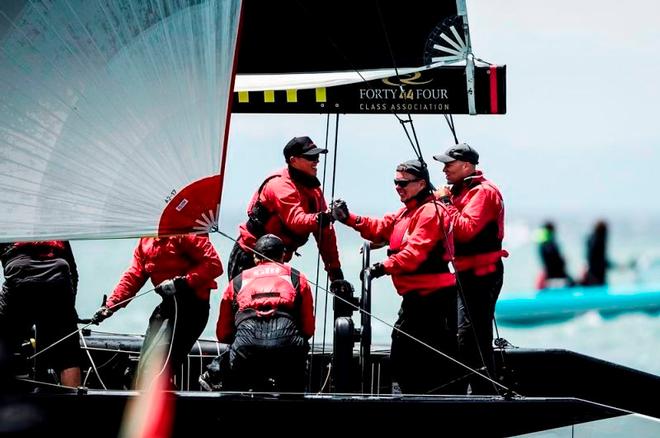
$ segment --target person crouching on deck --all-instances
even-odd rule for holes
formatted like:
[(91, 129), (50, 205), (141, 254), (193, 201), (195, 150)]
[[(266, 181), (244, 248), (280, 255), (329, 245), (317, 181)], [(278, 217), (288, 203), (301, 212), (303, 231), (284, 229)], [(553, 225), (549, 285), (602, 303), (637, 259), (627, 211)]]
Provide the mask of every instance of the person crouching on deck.
[(285, 245), (280, 238), (271, 233), (259, 238), (255, 244), (254, 267), (243, 271), (228, 284), (222, 298), (216, 332), (218, 341), (229, 344), (229, 374), (226, 389), (240, 390), (302, 392), (305, 387), (306, 363), (309, 346), (308, 340), (314, 335), (315, 323), (312, 294), (306, 276), (284, 262)]
[(390, 274), (396, 290), (403, 298), (398, 320), (392, 333), (391, 356), (393, 380), (398, 382), (402, 392), (418, 394), (425, 393), (449, 393), (454, 390), (448, 386), (456, 372), (453, 362), (429, 347), (430, 346), (454, 358), (456, 350), (456, 281), (454, 275), (449, 272), (448, 263), (453, 252), (453, 240), (451, 230), (451, 220), (443, 204), (435, 201), (426, 164), (417, 160), (409, 160), (396, 167), (394, 186), (404, 207), (380, 219), (361, 216), (349, 213), (346, 203), (341, 200), (335, 201), (331, 208), (334, 218), (359, 232), (362, 237), (376, 243), (389, 243), (388, 258), (369, 267), (371, 279)]

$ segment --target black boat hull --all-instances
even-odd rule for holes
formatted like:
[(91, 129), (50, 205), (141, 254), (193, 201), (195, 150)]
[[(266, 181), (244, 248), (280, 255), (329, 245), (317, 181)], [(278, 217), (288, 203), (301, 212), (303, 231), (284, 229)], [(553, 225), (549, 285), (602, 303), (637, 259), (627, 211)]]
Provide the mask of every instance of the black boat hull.
[[(306, 418), (330, 433), (353, 432), (388, 433), (397, 422), (411, 431), (437, 430), (449, 435), (478, 436), (509, 436), (625, 415), (634, 412), (660, 418), (660, 406), (646, 401), (643, 395), (660, 393), (660, 377), (564, 350), (503, 349), (497, 353), (500, 382), (512, 390), (513, 396), (412, 396), (392, 395), (392, 383), (389, 371), (389, 358), (387, 349), (373, 349), (369, 355), (371, 374), (370, 384), (362, 386), (358, 350), (354, 354), (352, 364), (345, 368), (349, 374), (341, 380), (351, 389), (349, 394), (332, 394), (336, 377), (328, 374), (332, 353), (317, 351), (310, 355), (311, 371), (308, 394), (246, 394), (198, 391), (197, 378), (205, 366), (226, 347), (213, 341), (199, 341), (191, 353), (188, 360), (177, 372), (175, 380), (180, 391), (166, 393), (175, 399), (174, 436), (183, 436), (194, 430), (226, 432), (231, 429), (240, 430), (264, 426), (267, 430), (293, 418)], [(45, 431), (62, 433), (67, 436), (117, 436), (126, 402), (138, 393), (128, 390), (136, 367), (141, 343), (141, 336), (86, 333), (83, 344), (90, 360), (85, 366), (85, 389), (77, 392), (67, 391), (60, 387), (40, 386), (35, 394), (32, 383), (24, 383), (24, 392), (5, 403), (5, 407), (18, 404), (24, 413), (33, 413), (29, 436)]]

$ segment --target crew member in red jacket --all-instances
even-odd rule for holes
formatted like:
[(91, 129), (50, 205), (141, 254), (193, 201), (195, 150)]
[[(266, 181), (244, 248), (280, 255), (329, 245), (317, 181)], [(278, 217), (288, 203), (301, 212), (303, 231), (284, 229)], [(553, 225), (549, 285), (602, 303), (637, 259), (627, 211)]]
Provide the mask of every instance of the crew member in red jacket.
[[(503, 264), (501, 259), (509, 254), (501, 248), (504, 232), (504, 207), (502, 195), (497, 187), (483, 176), (482, 172), (476, 169), (479, 159), (478, 151), (464, 143), (449, 148), (444, 154), (433, 156), (436, 160), (444, 163), (444, 173), (451, 188), (445, 187), (439, 191), (440, 200), (445, 204), (453, 220), (455, 247), (455, 265), (460, 285), (458, 307), (458, 328), (459, 360), (494, 379), (493, 334), (493, 322), (496, 302), (503, 284)], [(464, 380), (466, 391), (468, 382), (472, 393), (488, 394), (498, 392), (494, 384), (476, 375)]]
[(447, 385), (454, 377), (454, 367), (451, 361), (419, 342), (423, 342), (453, 357), (456, 349), (456, 283), (454, 275), (449, 272), (448, 263), (452, 257), (453, 243), (449, 216), (444, 206), (435, 201), (426, 164), (416, 160), (411, 160), (397, 166), (394, 181), (395, 189), (405, 207), (380, 219), (358, 216), (349, 212), (345, 202), (339, 199), (333, 203), (332, 213), (334, 218), (359, 231), (362, 237), (376, 243), (389, 243), (388, 256), (384, 262), (374, 264), (369, 270), (372, 279), (389, 274), (397, 291), (403, 298), (398, 320), (392, 334), (391, 357), (393, 377), (399, 384), (403, 393), (449, 393), (454, 390)]
[(231, 344), (229, 350), (230, 389), (249, 390), (276, 390), (294, 392), (303, 392), (305, 385), (306, 360), (309, 347), (308, 340), (313, 336), (315, 327), (311, 289), (305, 276), (283, 262), (285, 247), (281, 239), (274, 235), (268, 234), (259, 238), (255, 245), (255, 267), (243, 271), (230, 282), (223, 294), (216, 329), (217, 338), (221, 342)]
[(0, 336), (6, 345), (13, 349), (20, 347), (20, 342), (28, 338), (33, 323), (37, 330), (37, 347), (39, 351), (45, 348), (49, 348), (56, 342), (61, 341), (43, 354), (42, 358), (46, 365), (59, 373), (61, 385), (76, 387), (81, 383), (79, 336), (75, 335), (64, 338), (77, 330), (78, 317), (75, 307), (75, 297), (77, 292), (78, 276), (77, 268), (69, 241), (36, 241), (0, 245), (0, 258), (3, 264), (5, 281), (0, 292)]
[[(181, 365), (204, 329), (208, 320), (210, 291), (217, 288), (216, 278), (224, 271), (219, 257), (207, 236), (190, 234), (163, 238), (146, 237), (140, 239), (134, 252), (132, 264), (124, 274), (103, 307), (96, 312), (93, 320), (98, 323), (112, 315), (116, 310), (127, 305), (150, 278), (155, 286), (155, 291), (162, 297), (162, 301), (153, 311), (142, 347), (140, 365), (146, 364), (146, 354), (151, 351), (151, 345), (155, 342), (165, 342), (168, 347), (168, 364), (172, 370)], [(168, 339), (160, 339), (162, 325), (167, 325), (169, 335)], [(138, 379), (142, 372), (138, 369)]]
[(317, 169), (320, 154), (327, 154), (327, 149), (318, 148), (308, 136), (292, 138), (282, 150), (288, 166), (268, 176), (253, 195), (248, 206), (248, 220), (239, 226), (239, 236), (229, 258), (228, 267), (228, 276), (230, 280), (243, 270), (254, 266), (252, 250), (257, 239), (266, 234), (274, 234), (284, 242), (285, 247), (284, 262), (290, 261), (296, 250), (307, 242), (309, 235), (313, 233), (330, 280), (343, 279), (338, 252), (335, 232), (331, 224), (332, 220), (317, 177)]

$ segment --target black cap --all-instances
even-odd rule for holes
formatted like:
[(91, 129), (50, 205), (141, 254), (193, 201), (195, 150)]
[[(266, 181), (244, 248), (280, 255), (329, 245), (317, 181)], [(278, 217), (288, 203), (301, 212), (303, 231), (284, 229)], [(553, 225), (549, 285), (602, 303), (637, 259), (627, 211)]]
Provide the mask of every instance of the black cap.
[(311, 138), (307, 136), (295, 137), (288, 142), (284, 148), (283, 152), (286, 160), (293, 156), (310, 156), (328, 153), (327, 149), (320, 148), (315, 145)]
[(278, 236), (271, 234), (267, 234), (257, 240), (254, 248), (257, 253), (256, 255), (260, 258), (264, 257), (278, 261), (283, 257), (285, 250), (285, 246), (282, 240)]
[(397, 166), (396, 171), (401, 172), (405, 172), (415, 176), (416, 177), (425, 180), (430, 186), (430, 179), (429, 172), (427, 168), (426, 164), (417, 159), (413, 159), (400, 164)]
[(479, 155), (477, 151), (466, 143), (460, 143), (450, 148), (443, 154), (432, 156), (436, 160), (444, 163), (448, 163), (453, 161), (458, 160), (474, 164), (478, 164), (479, 160)]

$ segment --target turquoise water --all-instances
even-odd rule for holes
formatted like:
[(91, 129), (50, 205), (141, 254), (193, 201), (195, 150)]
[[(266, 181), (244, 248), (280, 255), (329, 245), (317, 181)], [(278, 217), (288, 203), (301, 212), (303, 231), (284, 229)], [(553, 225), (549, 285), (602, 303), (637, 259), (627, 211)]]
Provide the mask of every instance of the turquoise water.
[[(587, 314), (564, 323), (527, 328), (498, 327), (500, 335), (516, 346), (564, 348), (660, 375), (660, 317), (631, 313), (605, 320), (597, 314)], [(81, 317), (89, 317), (100, 305), (103, 294), (109, 294), (130, 262), (137, 239), (102, 241), (77, 241), (72, 244), (79, 268), (80, 280), (77, 308)], [(518, 217), (507, 222), (508, 237), (506, 243), (511, 255), (505, 262), (505, 283), (503, 295), (531, 289), (539, 267), (533, 237), (539, 218)], [(653, 221), (646, 222), (623, 220), (611, 222), (610, 254), (613, 259), (624, 262), (641, 257), (651, 262), (654, 248), (660, 248), (659, 240), (652, 231), (658, 229)], [(159, 297), (152, 292), (132, 302), (127, 308), (119, 311), (100, 326), (99, 330), (129, 333), (144, 333), (152, 309), (159, 301)], [(558, 220), (558, 236), (567, 257), (570, 271), (575, 273), (581, 269), (584, 234), (589, 230), (590, 220)], [(338, 224), (337, 229), (342, 261), (347, 278), (356, 285), (361, 257), (359, 253), (361, 241), (355, 233)], [(395, 320), (400, 300), (394, 291), (388, 278), (382, 278), (374, 281), (373, 314), (391, 324)], [(292, 262), (315, 282), (317, 254), (313, 240), (301, 249), (302, 256)], [(213, 338), (220, 294), (228, 282), (224, 275), (219, 279), (220, 291), (213, 293), (211, 304), (211, 314), (203, 337)], [(324, 292), (318, 289), (316, 344), (322, 343), (324, 335), (322, 320), (326, 311)], [(650, 269), (643, 275), (621, 269), (611, 273), (612, 283), (628, 283), (646, 275), (649, 279), (653, 274)], [(388, 344), (391, 328), (375, 320), (373, 326), (374, 343)], [(233, 243), (228, 239), (216, 234), (211, 237), (225, 264)], [(223, 215), (222, 230), (233, 236), (243, 214)], [(328, 321), (325, 337), (327, 345), (331, 349), (330, 326)], [(385, 254), (383, 250), (373, 254), (373, 260), (382, 259)], [(327, 308), (328, 318), (332, 312), (331, 303)], [(153, 288), (149, 283), (143, 291)]]

